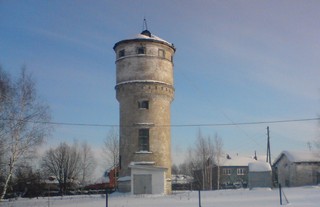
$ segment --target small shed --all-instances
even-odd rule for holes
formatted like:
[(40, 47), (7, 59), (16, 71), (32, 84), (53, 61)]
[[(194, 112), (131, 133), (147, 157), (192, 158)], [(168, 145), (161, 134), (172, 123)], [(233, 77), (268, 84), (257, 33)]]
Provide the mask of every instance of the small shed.
[(274, 171), (276, 173), (276, 177), (279, 184), (283, 186), (290, 187), (295, 187), (309, 185), (316, 185), (320, 184), (320, 157), (318, 153), (309, 151), (283, 151), (278, 157), (275, 161), (273, 165)]
[(271, 188), (272, 186), (272, 170), (270, 164), (266, 162), (260, 161), (255, 161), (257, 162), (252, 162), (248, 164), (249, 171), (248, 176), (248, 184), (250, 189), (255, 188)]
[(165, 174), (168, 169), (167, 168), (148, 165), (137, 165), (133, 163), (132, 162), (130, 166), (131, 170), (131, 192), (134, 194), (164, 194), (165, 192), (167, 182), (166, 181)]

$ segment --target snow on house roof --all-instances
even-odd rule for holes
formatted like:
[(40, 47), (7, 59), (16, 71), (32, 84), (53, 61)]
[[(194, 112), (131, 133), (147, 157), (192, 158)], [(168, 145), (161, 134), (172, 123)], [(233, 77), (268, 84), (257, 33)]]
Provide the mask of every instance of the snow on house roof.
[(98, 178), (94, 181), (94, 184), (103, 183), (109, 183), (110, 181), (109, 177), (102, 176)]
[(314, 152), (308, 151), (283, 151), (278, 157), (275, 161), (274, 163), (276, 163), (283, 157), (281, 156), (286, 156), (290, 162), (298, 163), (299, 162), (320, 162), (320, 155)]
[(223, 158), (222, 163), (221, 161), (221, 166), (248, 166), (248, 164), (252, 162), (256, 162), (256, 160), (250, 157), (233, 156), (233, 157), (230, 158), (232, 159)]
[(271, 171), (271, 167), (269, 163), (261, 161), (255, 161), (257, 162), (252, 162), (248, 164), (249, 170), (249, 172), (266, 172)]

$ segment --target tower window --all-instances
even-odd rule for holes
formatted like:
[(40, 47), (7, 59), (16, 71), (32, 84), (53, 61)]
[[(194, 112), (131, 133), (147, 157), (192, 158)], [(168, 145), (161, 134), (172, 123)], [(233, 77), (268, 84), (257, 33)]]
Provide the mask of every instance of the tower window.
[(138, 104), (138, 108), (143, 109), (149, 109), (149, 101), (145, 100), (141, 101), (139, 101)]
[(118, 54), (119, 59), (120, 57), (124, 57), (125, 55), (125, 50), (123, 49), (124, 50), (120, 50)]
[(149, 151), (149, 129), (139, 129), (139, 151)]
[(137, 54), (145, 54), (146, 52), (146, 51), (145, 47), (138, 47), (137, 50)]
[(158, 56), (164, 58), (165, 58), (165, 51), (162, 49), (158, 49)]

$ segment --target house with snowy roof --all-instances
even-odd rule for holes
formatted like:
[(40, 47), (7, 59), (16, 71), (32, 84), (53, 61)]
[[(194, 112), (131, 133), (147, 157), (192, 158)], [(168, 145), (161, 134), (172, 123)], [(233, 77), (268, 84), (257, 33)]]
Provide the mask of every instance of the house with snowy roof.
[[(221, 158), (220, 162), (220, 166), (215, 165), (214, 163), (208, 166), (206, 166), (207, 170), (199, 169), (194, 172), (194, 187), (196, 188), (208, 190), (214, 189), (218, 189), (218, 184), (220, 189), (226, 189), (245, 188), (248, 186), (249, 170), (249, 163), (262, 163), (263, 161), (256, 160), (252, 157), (235, 156), (231, 156), (227, 155), (227, 156)], [(267, 171), (265, 167), (262, 172), (261, 170), (262, 168), (260, 164), (260, 171), (256, 170), (258, 165), (252, 165), (252, 170), (251, 177), (253, 186), (266, 187), (266, 186), (271, 187), (269, 184), (271, 181), (271, 169), (270, 164)], [(212, 185), (202, 184), (207, 180), (202, 177), (207, 173), (212, 176), (209, 181)], [(218, 169), (220, 173), (218, 177)], [(267, 174), (269, 176), (263, 176)], [(219, 176), (219, 182), (217, 181)], [(262, 183), (268, 183), (263, 185)]]
[(220, 187), (223, 188), (239, 188), (243, 187), (246, 188), (248, 184), (248, 164), (256, 161), (254, 158), (250, 157), (234, 156), (230, 157), (228, 154), (226, 158), (222, 160), (220, 168)]
[(319, 153), (308, 151), (283, 151), (275, 160), (273, 166), (276, 181), (283, 186), (289, 187), (293, 187), (309, 185), (315, 185), (320, 184), (320, 158)]

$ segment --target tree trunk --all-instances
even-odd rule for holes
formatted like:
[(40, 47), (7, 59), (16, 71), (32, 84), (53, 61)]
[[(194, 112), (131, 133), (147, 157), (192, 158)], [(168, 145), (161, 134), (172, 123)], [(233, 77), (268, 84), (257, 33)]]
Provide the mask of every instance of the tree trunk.
[(12, 176), (12, 173), (8, 173), (10, 174), (8, 175), (4, 186), (3, 191), (1, 195), (0, 201), (3, 201), (4, 197), (5, 197), (9, 182)]
[(220, 188), (220, 167), (218, 164), (217, 169), (217, 190), (221, 189)]
[(13, 160), (12, 162), (10, 158), (10, 163), (9, 173), (6, 179), (4, 187), (0, 198), (0, 202), (3, 201), (4, 198), (6, 194), (9, 183), (11, 179), (13, 172), (14, 162)]

